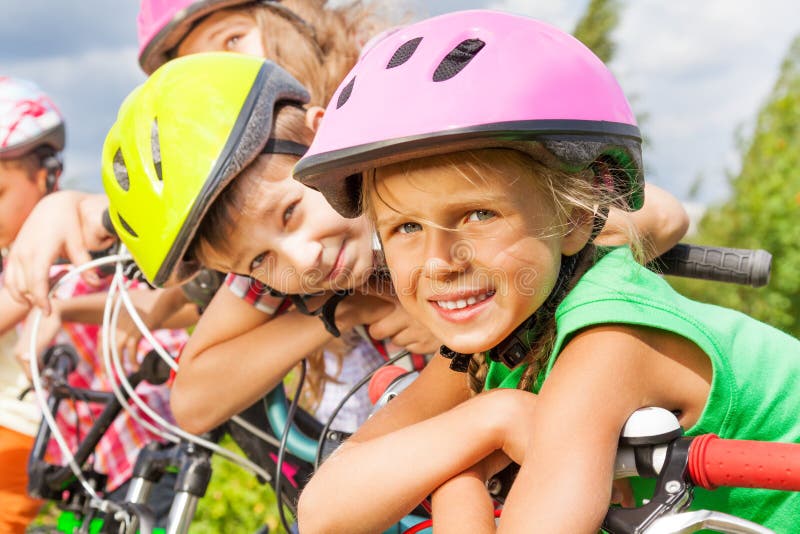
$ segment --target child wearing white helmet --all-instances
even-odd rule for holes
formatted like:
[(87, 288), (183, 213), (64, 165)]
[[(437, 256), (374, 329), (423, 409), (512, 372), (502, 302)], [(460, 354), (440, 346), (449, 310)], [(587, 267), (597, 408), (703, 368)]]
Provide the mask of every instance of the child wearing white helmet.
[[(56, 188), (62, 167), (61, 156), (65, 141), (65, 127), (62, 115), (47, 95), (32, 82), (8, 77), (0, 77), (0, 247), (5, 249), (18, 238), (20, 227), (36, 204)], [(28, 387), (30, 321), (26, 321), (18, 340), (14, 327), (28, 315), (30, 306), (12, 300), (4, 288), (0, 288), (0, 330), (3, 334), (3, 351), (0, 355), (0, 511), (0, 532), (22, 533), (35, 516), (41, 503), (27, 496), (27, 473), (28, 457), (39, 422), (40, 414), (31, 393), (21, 401), (18, 396)], [(105, 298), (103, 286), (93, 287), (79, 279), (58, 289), (56, 312), (42, 322), (37, 345), (44, 349), (52, 340), (73, 344), (82, 358), (71, 377), (72, 382), (88, 388), (108, 390), (99, 353), (98, 327)], [(109, 475), (107, 489), (115, 499), (124, 496), (123, 486), (129, 478), (139, 449), (155, 437), (125, 413), (114, 421), (95, 451), (95, 465), (98, 470)], [(75, 420), (79, 420), (78, 428), (88, 428), (97, 414), (97, 405), (84, 407), (75, 414), (68, 403), (64, 403), (58, 415), (58, 421), (70, 446), (76, 447), (81, 437), (75, 430)], [(168, 389), (144, 384), (137, 389), (154, 410), (169, 415)], [(156, 335), (172, 353), (187, 340), (183, 330), (157, 331)], [(132, 296), (138, 307), (146, 302), (151, 291), (134, 290)], [(130, 360), (140, 358), (150, 349), (146, 344), (131, 347)], [(167, 501), (154, 508), (162, 522), (168, 506)], [(50, 460), (59, 462), (60, 452), (52, 446)], [(53, 274), (66, 268), (53, 267)], [(157, 490), (163, 497), (162, 488)]]
[[(61, 114), (50, 99), (34, 83), (0, 76), (0, 248), (4, 250), (12, 243), (29, 212), (40, 198), (55, 187), (61, 170), (60, 153), (64, 149), (65, 129)], [(25, 374), (14, 360), (15, 333), (13, 329), (17, 319), (26, 315), (27, 307), (13, 301), (0, 289), (1, 314), (0, 323), (2, 351), (0, 355), (0, 511), (0, 532), (22, 533), (35, 516), (41, 503), (27, 495), (27, 457), (33, 445), (33, 440), (40, 416), (32, 399), (19, 400), (18, 395), (27, 385)]]

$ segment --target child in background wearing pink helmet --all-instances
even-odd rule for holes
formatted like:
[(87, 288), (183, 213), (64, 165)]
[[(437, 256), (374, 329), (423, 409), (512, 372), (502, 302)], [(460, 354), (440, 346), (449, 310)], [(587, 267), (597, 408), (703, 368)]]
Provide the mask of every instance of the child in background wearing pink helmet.
[[(638, 127), (622, 91), (603, 63), (573, 37), (538, 21), (497, 12), (469, 11), (433, 18), (403, 29), (374, 47), (349, 74), (329, 108), (310, 150), (294, 169), (295, 178), (323, 193), (340, 214), (356, 217), (363, 208), (375, 224), (400, 302), (446, 344), (417, 380), (379, 412), (321, 466), (300, 496), (299, 523), (301, 532), (381, 532), (431, 494), (435, 532), (597, 532), (608, 509), (620, 430), (630, 415), (639, 408), (656, 405), (675, 413), (688, 435), (714, 433), (724, 438), (799, 442), (800, 341), (738, 312), (684, 299), (659, 276), (635, 262), (636, 239), (630, 247), (602, 248), (592, 243), (611, 206), (631, 211), (640, 208), (643, 178)], [(696, 488), (692, 507), (731, 513), (780, 532), (796, 531), (800, 493), (733, 488), (710, 491)], [(496, 527), (486, 480), (512, 461), (521, 465)], [(634, 479), (636, 499), (653, 497)]]
[[(65, 127), (61, 114), (51, 100), (32, 82), (0, 76), (0, 248), (5, 249), (14, 241), (25, 219), (39, 200), (56, 188), (61, 169), (61, 154), (65, 140)], [(0, 331), (3, 335), (3, 352), (0, 356), (0, 511), (0, 531), (22, 533), (36, 515), (40, 503), (27, 496), (27, 462), (40, 417), (32, 392), (22, 400), (18, 398), (28, 385), (30, 366), (28, 353), (30, 320), (26, 322), (17, 342), (14, 327), (28, 315), (30, 307), (12, 300), (4, 287), (0, 292)], [(72, 344), (82, 358), (70, 379), (72, 386), (109, 391), (99, 352), (98, 334), (105, 298), (102, 287), (92, 287), (79, 279), (59, 288), (54, 313), (41, 324), (39, 345), (42, 350), (53, 340)], [(139, 448), (156, 438), (125, 414), (117, 418), (98, 446), (95, 456), (95, 468), (109, 475), (108, 491), (118, 490), (129, 478)], [(56, 419), (70, 446), (76, 447), (79, 437), (75, 428), (88, 429), (98, 413), (96, 405), (82, 405), (78, 413), (73, 413), (68, 403), (64, 403)], [(168, 393), (165, 387), (154, 387), (144, 384), (137, 390), (158, 412), (169, 414)], [(175, 352), (188, 338), (183, 330), (156, 332), (169, 350)], [(131, 294), (137, 307), (147, 308), (155, 296), (152, 291), (134, 289)], [(61, 455), (52, 442), (48, 460), (58, 463)], [(143, 344), (137, 352), (132, 346), (130, 360), (143, 356), (149, 348)], [(160, 502), (156, 509), (163, 516), (165, 506)], [(64, 267), (54, 267), (51, 272), (63, 271)], [(158, 495), (167, 496), (158, 488)]]
[[(366, 20), (368, 29), (380, 25), (359, 7), (335, 9), (325, 7), (325, 1), (298, 1), (253, 3), (212, 1), (143, 1), (139, 18), (141, 63), (147, 73), (171, 57), (199, 51), (226, 49), (274, 58), (311, 90), (311, 103), (326, 103), (336, 85), (356, 59), (359, 45), (369, 33), (359, 29)], [(242, 301), (234, 291), (223, 290), (217, 293), (182, 357), (182, 371), (178, 376), (173, 397), (178, 420), (197, 432), (220, 422), (204, 404), (214, 397), (207, 388), (223, 387), (216, 378), (229, 367), (228, 354), (235, 353), (244, 358), (262, 358), (262, 346), (281, 347), (286, 343), (267, 336), (259, 343), (245, 342), (246, 336), (255, 336), (262, 324), (272, 321), (272, 314), (254, 313), (256, 309)], [(85, 256), (86, 247), (107, 236), (99, 226), (99, 212), (106, 206), (105, 199), (96, 196), (82, 197), (72, 194), (52, 199), (35, 220), (58, 219), (57, 224), (36, 223), (29, 235), (47, 238), (47, 242), (35, 248), (19, 243), (12, 253), (12, 271), (20, 273), (17, 296), (26, 291), (38, 305), (48, 306), (40, 289), (40, 266), (48, 262), (53, 250), (62, 247), (77, 261)], [(656, 250), (662, 252), (674, 244), (685, 232), (687, 217), (678, 202), (667, 194), (655, 190), (642, 219), (631, 221), (654, 241)], [(397, 322), (395, 312), (381, 320), (374, 316), (371, 331), (377, 337), (395, 338), (405, 330), (406, 322)], [(231, 278), (228, 286), (241, 296), (263, 304), (261, 310), (268, 312), (275, 305), (267, 297), (248, 290), (255, 286), (245, 279)], [(75, 228), (83, 224), (82, 230), (58, 236), (42, 234), (41, 227)], [(607, 239), (621, 240), (630, 221), (626, 219)], [(234, 331), (222, 330), (218, 318), (222, 318), (238, 327)], [(293, 346), (286, 355), (296, 359), (302, 356)], [(284, 330), (276, 323), (269, 326), (283, 337)], [(242, 398), (254, 400), (253, 391)], [(241, 406), (241, 402), (230, 399), (232, 405)], [(240, 388), (236, 394), (244, 394), (247, 388)], [(202, 356), (203, 366), (195, 366)], [(215, 402), (214, 409), (225, 407)], [(274, 359), (282, 357), (272, 352)]]

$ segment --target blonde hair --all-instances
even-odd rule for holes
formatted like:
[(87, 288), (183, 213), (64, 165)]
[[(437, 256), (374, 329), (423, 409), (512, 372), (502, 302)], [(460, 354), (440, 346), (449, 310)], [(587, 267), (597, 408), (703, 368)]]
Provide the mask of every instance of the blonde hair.
[[(356, 63), (362, 46), (373, 35), (388, 25), (379, 14), (375, 1), (366, 5), (358, 0), (336, 7), (329, 6), (327, 0), (285, 0), (277, 6), (257, 5), (248, 8), (261, 29), (265, 57), (276, 62), (298, 79), (310, 92), (312, 105), (325, 106), (332, 97), (341, 82)], [(297, 15), (302, 21), (282, 13), (281, 6)]]
[[(523, 152), (501, 148), (492, 148), (452, 153), (396, 163), (391, 166), (393, 171), (407, 174), (420, 169), (441, 166), (453, 167), (469, 182), (484, 179), (485, 174), (506, 175), (512, 172), (515, 179), (531, 180), (538, 191), (547, 196), (557, 214), (558, 223), (551, 230), (564, 235), (581, 220), (576, 220), (576, 214), (593, 217), (603, 223), (609, 207), (624, 205), (624, 198), (607, 185), (614, 182), (612, 176), (625, 170), (612, 167), (608, 161), (598, 161), (587, 169), (572, 173), (548, 167)], [(562, 262), (562, 269), (558, 276), (565, 278), (535, 313), (535, 336), (530, 350), (521, 363), (527, 366), (518, 385), (519, 389), (529, 390), (550, 357), (556, 336), (555, 311), (558, 305), (596, 260), (595, 246), (589, 242), (574, 258)], [(470, 389), (476, 394), (484, 389), (489, 363), (484, 352), (472, 355), (467, 372)], [(373, 170), (365, 173), (361, 202), (365, 212), (374, 221), (374, 197), (386, 203), (377, 190), (377, 172)], [(631, 225), (628, 240), (636, 255), (641, 256), (640, 239)]]

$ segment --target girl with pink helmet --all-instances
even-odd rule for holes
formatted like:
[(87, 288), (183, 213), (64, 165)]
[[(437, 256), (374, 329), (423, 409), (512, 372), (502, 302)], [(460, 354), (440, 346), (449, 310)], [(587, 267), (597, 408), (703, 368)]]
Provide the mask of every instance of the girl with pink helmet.
[(306, 85), (312, 96), (312, 104), (325, 105), (345, 73), (357, 59), (359, 50), (372, 34), (385, 25), (378, 14), (377, 3), (348, 2), (333, 6), (325, 0), (141, 0), (137, 23), (139, 43), (139, 62), (145, 73), (150, 74), (169, 59), (191, 53), (224, 50), (258, 56), (273, 60)]
[[(643, 177), (639, 130), (622, 90), (602, 62), (574, 38), (539, 21), (497, 12), (467, 11), (425, 20), (388, 36), (365, 54), (340, 87), (306, 156), (295, 166), (295, 178), (323, 193), (340, 214), (353, 217), (365, 211), (375, 225), (401, 304), (446, 343), (417, 380), (371, 419), (320, 468), (301, 495), (298, 520), (302, 532), (382, 531), (431, 494), (436, 531), (473, 532), (513, 531), (598, 532), (612, 498), (631, 504), (630, 486), (612, 486), (613, 466), (621, 427), (636, 409), (657, 405), (675, 413), (687, 434), (715, 433), (726, 438), (799, 442), (800, 425), (794, 416), (800, 406), (800, 391), (785, 386), (800, 378), (800, 341), (740, 313), (683, 299), (658, 275), (639, 265), (636, 237), (629, 246), (601, 247), (593, 243), (610, 209), (637, 210), (642, 204)], [(793, 531), (800, 508), (800, 494), (738, 488), (716, 493), (696, 489), (694, 507), (729, 512), (781, 532)], [(497, 528), (485, 482), (512, 461), (521, 465)], [(637, 478), (631, 481), (636, 499), (649, 498)]]

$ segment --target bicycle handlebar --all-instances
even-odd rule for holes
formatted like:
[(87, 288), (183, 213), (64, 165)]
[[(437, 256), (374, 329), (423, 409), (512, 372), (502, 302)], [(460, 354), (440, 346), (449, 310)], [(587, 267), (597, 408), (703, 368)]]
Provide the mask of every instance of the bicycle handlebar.
[(722, 439), (715, 435), (709, 434), (694, 439), (689, 449), (688, 472), (695, 484), (706, 489), (713, 489), (722, 486), (770, 489), (788, 491), (800, 491), (800, 444)]
[(662, 274), (749, 285), (753, 287), (763, 287), (769, 282), (772, 257), (770, 253), (761, 249), (757, 250), (695, 245), (680, 243), (652, 262)]

